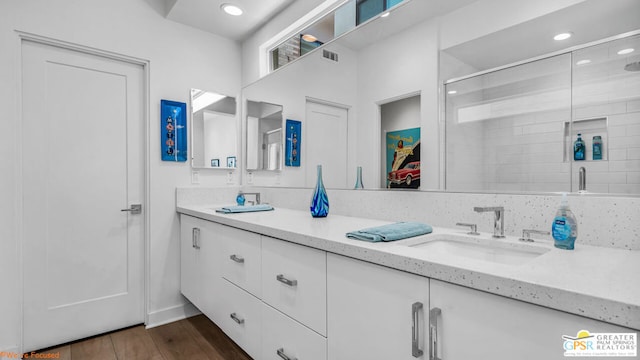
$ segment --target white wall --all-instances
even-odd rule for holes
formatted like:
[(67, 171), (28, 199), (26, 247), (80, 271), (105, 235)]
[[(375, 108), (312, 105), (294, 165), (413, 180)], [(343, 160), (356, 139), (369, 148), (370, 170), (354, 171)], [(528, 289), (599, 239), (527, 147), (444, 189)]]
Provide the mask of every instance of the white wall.
[[(0, 106), (3, 110), (0, 120), (3, 133), (0, 149), (2, 153), (0, 185), (0, 252), (0, 281), (3, 291), (0, 301), (0, 350), (16, 351), (21, 339), (21, 302), (19, 204), (21, 196), (19, 191), (20, 143), (19, 129), (20, 117), (20, 45), (17, 30), (143, 59), (150, 60), (150, 154), (151, 207), (147, 213), (151, 220), (150, 241), (150, 260), (151, 278), (148, 308), (152, 321), (163, 321), (165, 315), (172, 316), (179, 315), (186, 301), (179, 292), (179, 223), (175, 211), (175, 187), (190, 184), (190, 163), (161, 163), (159, 138), (159, 105), (161, 98), (187, 102), (190, 88), (208, 89), (228, 94), (240, 94), (240, 47), (237, 43), (163, 19), (162, 1), (153, 3), (142, 0), (83, 1), (65, 0), (3, 0), (0, 4), (0, 76)], [(226, 185), (226, 174), (212, 172), (205, 175), (201, 171), (201, 182), (212, 185)], [(28, 254), (24, 254), (24, 261), (28, 262)]]

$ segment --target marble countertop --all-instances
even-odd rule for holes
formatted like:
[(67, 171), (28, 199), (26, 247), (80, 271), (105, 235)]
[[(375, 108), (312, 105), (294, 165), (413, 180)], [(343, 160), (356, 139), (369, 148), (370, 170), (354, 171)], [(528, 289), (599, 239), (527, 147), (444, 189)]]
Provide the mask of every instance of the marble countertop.
[[(347, 232), (390, 223), (385, 221), (329, 214), (328, 218), (312, 218), (308, 212), (281, 208), (272, 211), (234, 214), (222, 214), (214, 212), (221, 205), (183, 205), (177, 207), (177, 212), (307, 246), (471, 288), (635, 329), (640, 330), (640, 252), (576, 244), (576, 249), (572, 251), (556, 249), (550, 241), (538, 240), (530, 245), (524, 245), (514, 237), (495, 239), (486, 233), (476, 236), (466, 235), (466, 229), (435, 228), (432, 234), (386, 243), (373, 243), (345, 238)], [(495, 242), (507, 247), (531, 246), (533, 250), (545, 253), (540, 256), (511, 265), (470, 258), (435, 249), (428, 251), (412, 246), (432, 239), (456, 237), (473, 241)]]

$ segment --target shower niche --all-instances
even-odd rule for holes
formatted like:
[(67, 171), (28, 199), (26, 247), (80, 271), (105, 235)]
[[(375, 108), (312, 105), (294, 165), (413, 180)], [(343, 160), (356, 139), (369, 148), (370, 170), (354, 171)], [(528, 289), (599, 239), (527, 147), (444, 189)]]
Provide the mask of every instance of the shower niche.
[[(597, 118), (578, 119), (571, 122), (564, 122), (564, 162), (574, 161), (574, 144), (579, 133), (584, 142), (586, 151), (584, 161), (607, 161), (609, 152), (607, 148), (609, 143), (607, 123), (607, 117), (599, 117)], [(593, 145), (595, 136), (601, 136), (601, 159), (594, 158)]]

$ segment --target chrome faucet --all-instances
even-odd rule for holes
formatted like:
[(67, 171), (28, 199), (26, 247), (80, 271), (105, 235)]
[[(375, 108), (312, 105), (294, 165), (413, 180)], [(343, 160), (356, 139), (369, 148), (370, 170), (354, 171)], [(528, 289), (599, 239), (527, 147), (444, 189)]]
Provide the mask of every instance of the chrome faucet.
[(496, 207), (474, 207), (474, 212), (488, 212), (492, 211), (495, 213), (494, 228), (494, 232), (493, 237), (498, 238), (505, 238), (504, 231), (504, 207), (500, 206)]
[(247, 202), (253, 204), (251, 205), (256, 205), (261, 203), (260, 200), (260, 193), (258, 192), (243, 192), (243, 196), (244, 194), (246, 198), (247, 195), (253, 195), (255, 198), (255, 202), (251, 201), (247, 201)]

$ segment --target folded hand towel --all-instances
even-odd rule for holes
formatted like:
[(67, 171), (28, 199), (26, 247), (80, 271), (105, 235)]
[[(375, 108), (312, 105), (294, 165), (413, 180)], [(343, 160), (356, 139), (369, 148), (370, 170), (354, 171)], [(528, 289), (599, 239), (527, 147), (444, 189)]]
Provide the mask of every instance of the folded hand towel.
[(273, 206), (266, 204), (257, 204), (259, 205), (239, 206), (228, 206), (220, 208), (221, 209), (216, 209), (216, 212), (229, 214), (230, 213), (239, 213), (250, 212), (267, 211), (274, 210)]
[(391, 224), (359, 230), (347, 233), (346, 236), (349, 238), (374, 242), (398, 240), (420, 235), (431, 233), (433, 230), (431, 226), (423, 223), (415, 222), (400, 222)]

